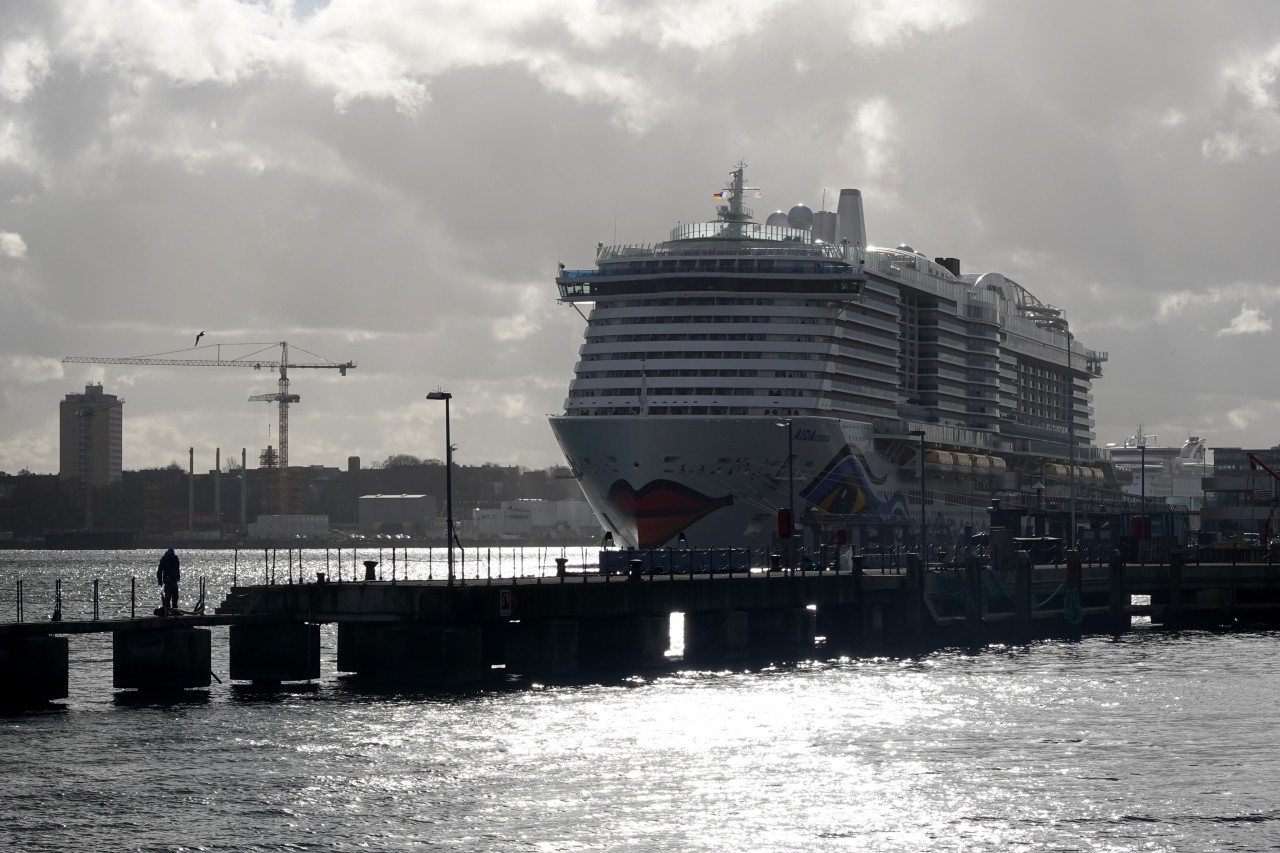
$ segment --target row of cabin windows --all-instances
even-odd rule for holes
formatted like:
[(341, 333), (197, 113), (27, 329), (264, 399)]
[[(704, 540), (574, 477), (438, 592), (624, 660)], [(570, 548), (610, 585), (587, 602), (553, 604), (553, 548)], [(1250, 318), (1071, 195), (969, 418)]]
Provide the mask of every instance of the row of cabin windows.
[[(683, 324), (796, 324), (814, 325), (820, 322), (819, 318), (807, 317), (770, 316), (752, 315), (675, 315), (669, 316), (616, 317), (612, 318), (592, 318), (591, 327), (624, 325)], [(821, 318), (822, 323), (829, 323), (829, 319)]]

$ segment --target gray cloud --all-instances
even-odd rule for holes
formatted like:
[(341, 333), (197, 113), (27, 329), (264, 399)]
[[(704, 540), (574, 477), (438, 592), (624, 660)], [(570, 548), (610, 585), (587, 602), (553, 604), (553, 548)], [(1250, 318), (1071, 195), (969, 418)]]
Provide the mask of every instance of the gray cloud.
[(26, 254), (27, 248), (26, 244), (21, 235), (15, 233), (0, 231), (0, 255), (13, 259), (23, 258)]
[(676, 222), (705, 218), (730, 165), (742, 157), (762, 190), (758, 213), (861, 186), (871, 240), (960, 257), (968, 271), (998, 269), (1067, 312), (1083, 342), (1112, 355), (1095, 393), (1099, 442), (1119, 440), (1139, 422), (1172, 440), (1192, 430), (1221, 445), (1270, 445), (1275, 381), (1242, 367), (1267, 361), (1269, 334), (1218, 334), (1223, 330), (1262, 331), (1280, 296), (1268, 250), (1276, 183), (1280, 8), (1264, 0), (1236, 3), (1230, 16), (1208, 2), (1173, 0), (1159, 4), (931, 2), (590, 2), (207, 4), (179, 8), (157, 0), (117, 4), (8, 4), (0, 12), (0, 357), (11, 368), (0, 385), (0, 469), (56, 470), (56, 402), (91, 379), (126, 397), (126, 466), (150, 465), (273, 442), (273, 410), (245, 399), (273, 382), (251, 371), (70, 366), (52, 371), (62, 355), (131, 355), (182, 349), (203, 329), (202, 346), (279, 339), (360, 367), (347, 378), (298, 370), (290, 449), (295, 463), (344, 464), (346, 456), (443, 455), (442, 409), (422, 399), (432, 387), (451, 389), (460, 462), (551, 464), (560, 460), (544, 416), (561, 408), (583, 327), (576, 312), (555, 302), (554, 265), (589, 266), (596, 241), (656, 241)]
[(1243, 305), (1239, 313), (1232, 318), (1228, 326), (1218, 331), (1218, 336), (1227, 335), (1263, 334), (1270, 331), (1272, 326), (1271, 319), (1261, 312), (1260, 308)]

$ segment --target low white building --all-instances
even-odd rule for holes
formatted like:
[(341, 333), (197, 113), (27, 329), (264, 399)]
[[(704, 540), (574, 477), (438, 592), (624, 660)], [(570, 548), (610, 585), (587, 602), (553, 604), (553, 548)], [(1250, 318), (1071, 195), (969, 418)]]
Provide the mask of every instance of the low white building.
[(403, 533), (423, 535), (444, 531), (436, 522), (436, 499), (427, 495), (389, 495), (377, 494), (358, 497), (358, 529), (364, 533)]
[(494, 509), (477, 509), (473, 511), (471, 522), (473, 535), (481, 539), (527, 539), (531, 534), (531, 514), (527, 510), (502, 507)]
[(329, 534), (329, 519), (327, 515), (259, 515), (256, 521), (248, 524), (248, 538), (268, 539), (311, 538), (323, 538)]
[(567, 528), (570, 533), (576, 536), (599, 536), (602, 530), (602, 525), (588, 503), (584, 500), (562, 500), (556, 502), (556, 514), (557, 525)]
[(586, 501), (551, 501), (536, 499), (519, 499), (503, 502), (498, 509), (475, 509), (471, 520), (475, 536), (483, 538), (523, 538), (542, 539), (591, 537), (599, 534), (601, 526)]
[(540, 532), (554, 529), (557, 524), (557, 502), (539, 499), (517, 499), (502, 503), (504, 508), (523, 511), (528, 514), (530, 528)]

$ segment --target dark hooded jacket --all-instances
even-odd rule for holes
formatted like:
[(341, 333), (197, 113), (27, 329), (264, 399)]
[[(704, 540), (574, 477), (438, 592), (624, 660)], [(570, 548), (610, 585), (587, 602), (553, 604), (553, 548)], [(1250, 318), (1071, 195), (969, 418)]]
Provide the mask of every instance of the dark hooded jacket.
[(157, 584), (164, 584), (165, 582), (176, 583), (180, 580), (180, 563), (179, 559), (171, 547), (165, 553), (160, 560), (157, 572)]

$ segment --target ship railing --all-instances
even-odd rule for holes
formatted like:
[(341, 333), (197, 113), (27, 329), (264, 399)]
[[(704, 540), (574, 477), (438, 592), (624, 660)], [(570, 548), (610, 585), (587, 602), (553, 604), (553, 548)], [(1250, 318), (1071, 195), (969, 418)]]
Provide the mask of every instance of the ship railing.
[[(703, 267), (695, 267), (657, 270), (640, 265), (612, 265), (606, 269), (561, 270), (558, 275), (558, 279), (590, 279), (640, 275), (660, 278), (675, 275), (734, 276), (772, 275), (829, 276), (844, 278), (860, 278), (860, 274), (855, 268), (803, 267), (793, 264), (782, 263), (767, 269), (754, 269)], [(769, 257), (770, 262), (776, 258)]]
[(678, 225), (670, 231), (669, 240), (674, 241), (723, 238), (732, 240), (751, 239), (785, 242), (807, 245), (823, 245), (815, 241), (811, 231), (788, 227), (746, 222), (728, 222), (717, 221), (689, 223)]
[[(1065, 358), (1065, 334), (1060, 332), (1048, 332), (1023, 318), (1008, 313), (1005, 320), (1006, 329), (1028, 339), (1041, 347), (1038, 354), (1060, 360)], [(1073, 338), (1071, 342), (1071, 351), (1073, 362), (1079, 359), (1078, 366), (1084, 369), (1087, 362), (1109, 362), (1109, 352), (1089, 349)]]
[(889, 420), (891, 421), (878, 421), (873, 425), (876, 437), (896, 437), (916, 441), (915, 437), (909, 436), (912, 431), (923, 429), (926, 434), (925, 438), (927, 442), (949, 444), (985, 450), (996, 450), (994, 437), (988, 433), (959, 427), (943, 426), (935, 424), (921, 424), (911, 421)]
[(976, 289), (970, 284), (958, 281), (943, 279), (904, 264), (900, 258), (887, 256), (877, 249), (868, 253), (865, 267), (868, 271), (906, 283), (918, 289), (959, 302), (978, 303), (994, 306), (998, 297), (994, 292)]
[(637, 572), (645, 576), (659, 576), (729, 574), (749, 574), (758, 577), (795, 570), (847, 573), (869, 569), (890, 573), (903, 571), (916, 550), (898, 545), (859, 547), (847, 544), (826, 543), (815, 546), (796, 545), (792, 565), (788, 565), (785, 542), (767, 546), (707, 548), (671, 547), (606, 549), (599, 552), (598, 564), (600, 575), (613, 576)]
[(663, 243), (651, 244), (622, 244), (602, 247), (597, 254), (597, 262), (647, 258), (667, 258), (721, 256), (728, 257), (795, 257), (810, 258), (821, 257), (843, 260), (847, 259), (840, 247), (827, 244), (814, 244), (790, 246), (780, 245), (757, 246), (753, 245), (743, 246), (730, 244), (700, 247), (673, 247)]

